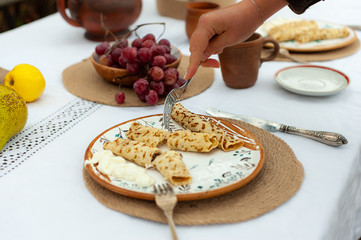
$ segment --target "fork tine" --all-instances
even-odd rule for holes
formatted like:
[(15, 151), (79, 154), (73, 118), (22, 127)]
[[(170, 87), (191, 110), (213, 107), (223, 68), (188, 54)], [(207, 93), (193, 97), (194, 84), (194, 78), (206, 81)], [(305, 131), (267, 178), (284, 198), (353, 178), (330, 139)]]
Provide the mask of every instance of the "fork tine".
[(175, 100), (174, 97), (172, 93), (175, 90), (172, 90), (168, 95), (166, 98), (164, 107), (163, 118), (163, 123), (166, 129), (169, 130), (170, 126), (169, 127), (170, 123), (171, 113), (174, 106), (176, 102), (176, 98)]
[(158, 194), (158, 190), (156, 185), (153, 185), (154, 190), (155, 194)]
[(168, 192), (173, 193), (174, 192), (173, 189), (169, 183), (168, 182), (164, 184), (163, 183), (164, 189), (166, 189)]
[(183, 94), (193, 78), (193, 77), (187, 81), (186, 82), (184, 85), (178, 88), (171, 90), (169, 94), (167, 96), (165, 100), (164, 106), (163, 117), (163, 123), (165, 127), (166, 131), (170, 129), (170, 117), (174, 106), (181, 98), (182, 94)]
[(162, 194), (173, 193), (174, 191), (172, 187), (169, 183), (165, 183), (156, 185), (153, 186), (155, 194)]

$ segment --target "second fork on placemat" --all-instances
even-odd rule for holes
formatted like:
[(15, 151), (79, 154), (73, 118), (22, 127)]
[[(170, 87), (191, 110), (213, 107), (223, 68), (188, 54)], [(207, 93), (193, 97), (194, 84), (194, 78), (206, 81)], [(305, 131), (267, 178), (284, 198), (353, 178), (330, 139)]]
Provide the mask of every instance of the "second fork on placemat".
[(177, 198), (173, 190), (172, 186), (168, 183), (164, 184), (159, 184), (158, 186), (154, 185), (155, 199), (157, 206), (161, 208), (166, 216), (170, 227), (172, 238), (173, 240), (177, 240), (178, 238), (176, 233), (175, 226), (173, 218), (173, 210), (177, 202)]

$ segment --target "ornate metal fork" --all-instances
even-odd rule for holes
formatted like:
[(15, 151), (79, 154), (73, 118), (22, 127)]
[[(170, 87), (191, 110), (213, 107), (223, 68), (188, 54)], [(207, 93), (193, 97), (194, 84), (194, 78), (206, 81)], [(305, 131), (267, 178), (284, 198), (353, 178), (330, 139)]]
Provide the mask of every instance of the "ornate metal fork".
[(170, 227), (172, 238), (173, 240), (177, 240), (178, 238), (176, 233), (175, 226), (173, 219), (173, 210), (177, 202), (177, 198), (173, 190), (172, 186), (168, 183), (164, 184), (161, 184), (157, 186), (154, 185), (155, 199), (156, 204), (162, 209), (164, 213), (168, 220), (168, 223)]
[(182, 94), (183, 94), (190, 83), (192, 81), (193, 77), (192, 77), (183, 85), (181, 87), (173, 89), (167, 96), (165, 100), (164, 106), (163, 117), (163, 123), (165, 127), (166, 130), (170, 130), (170, 120), (172, 111), (174, 106), (181, 98)]

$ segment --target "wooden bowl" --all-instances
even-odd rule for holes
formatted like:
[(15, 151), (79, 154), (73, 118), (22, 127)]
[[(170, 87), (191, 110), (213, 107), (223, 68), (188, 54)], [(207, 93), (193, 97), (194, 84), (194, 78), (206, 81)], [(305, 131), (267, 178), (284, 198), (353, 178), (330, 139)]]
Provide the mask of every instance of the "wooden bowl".
[[(119, 85), (123, 87), (133, 87), (133, 84), (136, 80), (146, 76), (143, 74), (139, 74), (135, 75), (131, 74), (125, 69), (111, 67), (103, 65), (96, 61), (94, 58), (95, 53), (93, 53), (90, 58), (93, 65), (99, 75), (107, 81), (114, 84)], [(167, 68), (178, 68), (179, 65), (182, 57), (182, 55), (181, 51), (177, 48), (173, 46), (171, 46), (171, 54), (175, 56), (177, 60), (170, 64), (166, 65)]]

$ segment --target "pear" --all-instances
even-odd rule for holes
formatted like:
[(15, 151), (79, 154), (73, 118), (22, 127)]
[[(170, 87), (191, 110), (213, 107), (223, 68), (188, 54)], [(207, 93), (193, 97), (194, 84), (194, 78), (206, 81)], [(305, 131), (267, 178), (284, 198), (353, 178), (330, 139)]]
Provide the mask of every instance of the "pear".
[(26, 103), (24, 99), (15, 91), (9, 87), (4, 85), (0, 84), (0, 151), (9, 139), (15, 135), (23, 129), (27, 121), (28, 115), (28, 111)]

